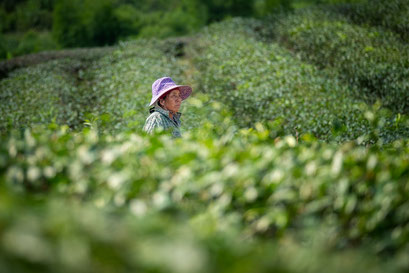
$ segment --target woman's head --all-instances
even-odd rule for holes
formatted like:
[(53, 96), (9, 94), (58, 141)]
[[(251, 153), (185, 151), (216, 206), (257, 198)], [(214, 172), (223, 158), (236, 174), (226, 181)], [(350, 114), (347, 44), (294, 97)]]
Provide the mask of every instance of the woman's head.
[(182, 101), (180, 90), (176, 88), (166, 93), (158, 99), (158, 104), (164, 109), (175, 113), (179, 111)]
[[(182, 85), (176, 85), (170, 77), (164, 77), (159, 79), (158, 79), (153, 83), (152, 88), (152, 98), (150, 103), (149, 106), (151, 106), (156, 103), (154, 102), (159, 102), (159, 99), (165, 94), (169, 93), (169, 92), (177, 89), (179, 91), (179, 95), (182, 101), (188, 98), (192, 92), (192, 88), (190, 86)], [(180, 102), (179, 105), (180, 107)]]

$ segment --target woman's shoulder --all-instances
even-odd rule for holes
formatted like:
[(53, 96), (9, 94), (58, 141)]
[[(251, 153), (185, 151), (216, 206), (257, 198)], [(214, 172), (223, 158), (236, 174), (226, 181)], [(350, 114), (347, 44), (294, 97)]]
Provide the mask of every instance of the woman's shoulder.
[(163, 127), (164, 122), (163, 117), (163, 115), (158, 112), (154, 112), (150, 114), (146, 120), (144, 127), (144, 130), (148, 132), (152, 132), (153, 129), (159, 127)]
[(150, 113), (150, 114), (147, 119), (147, 120), (150, 119), (154, 119), (161, 118), (162, 115), (158, 112), (155, 111), (155, 112)]

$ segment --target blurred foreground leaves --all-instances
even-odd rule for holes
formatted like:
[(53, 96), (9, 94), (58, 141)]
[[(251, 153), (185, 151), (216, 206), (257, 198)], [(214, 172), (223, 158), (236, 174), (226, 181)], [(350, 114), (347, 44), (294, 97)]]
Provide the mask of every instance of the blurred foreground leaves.
[[(99, 134), (94, 130), (86, 128), (81, 132), (72, 132), (66, 127), (51, 129), (41, 127), (15, 132), (2, 139), (0, 165), (1, 171), (0, 230), (1, 246), (0, 266), (2, 270), (16, 272), (113, 272), (135, 270), (150, 272), (266, 272), (273, 270), (284, 272), (341, 272), (360, 269), (367, 272), (408, 270), (408, 184), (409, 161), (407, 140), (401, 140), (385, 145), (362, 146), (356, 141), (340, 145), (318, 142), (310, 135), (302, 135), (298, 141), (292, 136), (277, 137), (278, 128), (272, 122), (267, 126), (258, 123), (254, 129), (239, 129), (232, 125), (230, 117), (217, 115), (212, 121), (227, 128), (221, 135), (219, 127), (206, 123), (186, 134), (185, 138), (174, 140), (164, 133), (149, 136), (141, 134), (123, 133), (115, 135)], [(382, 257), (382, 263), (375, 257)]]

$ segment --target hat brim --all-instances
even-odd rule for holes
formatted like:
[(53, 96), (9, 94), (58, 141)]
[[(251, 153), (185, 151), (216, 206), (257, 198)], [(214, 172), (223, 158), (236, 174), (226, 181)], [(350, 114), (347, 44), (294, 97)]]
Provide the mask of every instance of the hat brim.
[(175, 89), (179, 89), (182, 100), (184, 100), (188, 98), (191, 94), (192, 93), (192, 89), (190, 86), (182, 85), (176, 85), (166, 89), (162, 90), (161, 92), (152, 98), (150, 103), (149, 106), (151, 106), (162, 96), (166, 93), (167, 93)]

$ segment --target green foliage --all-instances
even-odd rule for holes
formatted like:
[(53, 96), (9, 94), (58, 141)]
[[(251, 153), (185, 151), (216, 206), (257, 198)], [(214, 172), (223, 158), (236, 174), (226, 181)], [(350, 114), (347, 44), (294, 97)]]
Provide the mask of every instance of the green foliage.
[(191, 5), (179, 5), (168, 11), (155, 11), (145, 14), (140, 15), (142, 27), (139, 37), (154, 37), (163, 38), (175, 36), (181, 36), (193, 33), (193, 31), (197, 30), (206, 23), (206, 12), (205, 8), (202, 4), (198, 3), (193, 6)]
[[(274, 28), (264, 22), (251, 19), (234, 19), (210, 26), (196, 36), (163, 40), (151, 39), (123, 42), (101, 55), (90, 49), (69, 58), (56, 60), (15, 70), (0, 82), (0, 272), (302, 272), (405, 272), (409, 270), (408, 181), (409, 167), (408, 116), (401, 114), (394, 114), (377, 103), (369, 107), (356, 98), (359, 88), (340, 79), (340, 66), (325, 64), (319, 68), (303, 61), (316, 54), (306, 47), (297, 48), (298, 56), (274, 42)], [(194, 93), (182, 106), (183, 139), (172, 139), (165, 131), (146, 136), (141, 129), (147, 116), (152, 82), (161, 76), (171, 76), (177, 83), (194, 85)], [(303, 21), (294, 25), (287, 45), (301, 33), (307, 28), (322, 29), (303, 18), (308, 15), (298, 13), (288, 19), (296, 23), (295, 16)], [(113, 9), (113, 17), (129, 22), (140, 10)], [(355, 27), (340, 19), (334, 19), (341, 38), (350, 27), (362, 36), (363, 27)], [(320, 24), (332, 30), (333, 21), (318, 14)], [(334, 51), (338, 56), (326, 55), (329, 61), (341, 56), (335, 48), (322, 47), (323, 54)], [(385, 38), (392, 49), (401, 47), (392, 34)], [(387, 66), (395, 61), (392, 50), (389, 58), (374, 59)], [(127, 30), (119, 23), (120, 34), (137, 28), (141, 20)], [(285, 37), (285, 21), (280, 21), (279, 37)], [(392, 79), (403, 72), (397, 68), (390, 71)], [(348, 46), (335, 40), (335, 46)]]
[(58, 47), (52, 38), (51, 32), (44, 32), (40, 33), (33, 31), (27, 31), (19, 42), (18, 47), (13, 51), (12, 49), (11, 53), (13, 56), (24, 55), (30, 53), (34, 53), (42, 51), (50, 50), (55, 49)]
[(69, 64), (73, 66), (81, 64), (77, 61), (66, 61), (55, 61), (19, 71), (15, 71), (10, 77), (0, 82), (1, 96), (4, 103), (1, 108), (1, 131), (8, 130), (7, 128), (23, 128), (32, 124), (45, 124), (54, 122), (74, 126), (78, 124), (78, 119), (83, 116), (82, 111), (86, 94), (81, 96), (75, 84), (75, 80), (69, 72), (67, 68)]
[(409, 109), (409, 87), (407, 79), (409, 75), (409, 47), (401, 42), (397, 36), (393, 33), (374, 28), (352, 25), (341, 17), (321, 9), (300, 10), (292, 16), (286, 16), (277, 22), (274, 28), (279, 41), (291, 50), (296, 52), (305, 60), (309, 61), (322, 68), (334, 68), (342, 79), (351, 86), (358, 89), (356, 96), (372, 103), (379, 97), (384, 105), (396, 112), (407, 113)]
[(4, 2), (0, 7), (0, 32), (2, 33), (0, 53), (0, 59), (9, 59), (21, 55), (47, 50), (56, 49), (58, 46), (51, 36), (49, 32), (52, 26), (52, 1), (44, 0), (30, 0), (28, 1), (17, 1), (13, 3)]
[(293, 0), (289, 1), (277, 0), (256, 0), (254, 4), (254, 14), (257, 16), (262, 17), (276, 13), (285, 11), (284, 12), (292, 10), (293, 6)]
[(56, 41), (58, 41), (62, 46), (66, 47), (81, 46), (85, 46), (87, 41), (87, 37), (85, 29), (82, 23), (81, 13), (80, 13), (83, 8), (82, 1), (77, 0), (73, 1), (66, 1), (62, 0), (57, 2), (53, 14), (53, 35)]
[(15, 25), (17, 31), (24, 31), (29, 29), (34, 28), (41, 30), (50, 30), (52, 25), (52, 13), (48, 10), (42, 9), (40, 1), (36, 0), (29, 0), (23, 4), (18, 6), (15, 12), (16, 20), (16, 27)]
[(278, 0), (269, 0), (245, 1), (241, 0), (223, 1), (175, 0), (169, 1), (134, 1), (104, 0), (100, 1), (92, 0), (59, 0), (54, 2), (49, 0), (30, 0), (13, 3), (15, 4), (5, 3), (0, 9), (2, 21), (2, 31), (11, 32), (25, 32), (31, 29), (52, 31), (54, 39), (61, 47), (83, 47), (111, 45), (121, 40), (131, 39), (136, 37), (143, 38), (153, 37), (162, 38), (188, 35), (211, 22), (223, 20), (224, 18), (236, 16), (255, 16), (262, 17), (280, 10), (290, 10), (292, 1)]
[(128, 4), (125, 4), (120, 6), (114, 10), (114, 17), (117, 18), (119, 31), (118, 35), (118, 39), (125, 39), (127, 36), (132, 35), (138, 35), (141, 27), (140, 15), (137, 9), (137, 8), (132, 5)]
[(60, 0), (57, 4), (54, 11), (54, 21), (53, 30), (56, 40), (65, 47), (84, 46), (113, 44), (121, 38), (125, 38), (129, 36), (150, 37), (156, 37), (163, 38), (171, 36), (178, 36), (188, 34), (202, 26), (206, 23), (206, 12), (205, 7), (199, 1), (175, 1), (159, 3), (159, 7), (153, 3), (147, 2), (141, 6), (134, 4), (121, 4), (117, 1), (107, 0), (95, 2), (94, 0), (80, 1), (76, 1)]
[(366, 0), (365, 3), (358, 5), (343, 5), (335, 8), (339, 12), (340, 12), (349, 18), (354, 22), (360, 24), (369, 24), (375, 26), (380, 26), (394, 31), (400, 35), (403, 39), (408, 40), (409, 38), (409, 2), (405, 0), (398, 0), (384, 1), (380, 0), (370, 1)]
[(361, 3), (367, 0), (293, 0), (294, 4), (297, 5), (301, 5), (305, 6), (310, 5), (314, 5), (331, 4), (335, 4), (354, 3)]
[[(234, 268), (248, 266), (250, 272), (268, 272), (282, 268), (287, 272), (303, 272), (307, 269), (317, 272), (335, 272), (359, 268), (366, 272), (395, 272), (407, 270), (408, 225), (407, 200), (408, 141), (398, 141), (387, 147), (365, 147), (350, 143), (340, 146), (318, 142), (309, 136), (304, 136), (298, 144), (292, 135), (279, 140), (270, 137), (276, 128), (267, 129), (259, 124), (256, 130), (239, 130), (229, 127), (229, 118), (216, 119), (208, 118), (210, 122), (186, 135), (183, 140), (172, 140), (169, 136), (161, 134), (150, 136), (135, 134), (100, 135), (95, 131), (71, 132), (64, 127), (49, 131), (40, 127), (4, 137), (0, 143), (1, 157), (1, 185), (0, 216), (3, 223), (0, 234), (2, 238), (0, 266), (14, 272), (27, 272), (23, 265), (30, 265), (30, 272), (78, 271), (79, 267), (85, 272), (96, 266), (100, 271), (116, 272), (122, 268), (182, 272), (235, 272)], [(371, 256), (375, 253), (390, 253), (389, 264), (380, 264)], [(300, 263), (288, 263), (288, 257), (298, 257)], [(218, 134), (220, 123), (227, 127), (223, 135)], [(212, 104), (213, 112), (219, 112), (220, 105)], [(352, 246), (356, 250), (351, 254), (344, 250)]]
[[(203, 91), (211, 95), (214, 100), (222, 102), (231, 109), (238, 124), (245, 127), (254, 125), (257, 121), (264, 122), (280, 119), (285, 133), (292, 134), (309, 132), (321, 139), (341, 141), (347, 139), (354, 139), (365, 133), (370, 129), (359, 101), (352, 97), (354, 90), (349, 88), (328, 72), (318, 70), (314, 67), (299, 60), (276, 44), (266, 44), (255, 39), (259, 36), (255, 30), (262, 33), (263, 26), (258, 21), (237, 19), (209, 27), (197, 38), (193, 54), (196, 54), (196, 64), (201, 72), (199, 81)], [(402, 135), (396, 129), (393, 123), (395, 116), (389, 113), (385, 115), (389, 121), (384, 124), (385, 137), (389, 141)], [(408, 135), (407, 129), (403, 129), (404, 135)]]
[(205, 1), (206, 8), (207, 6), (209, 16), (208, 21), (210, 22), (219, 21), (223, 19), (228, 16), (248, 16), (252, 14), (253, 10), (253, 1), (239, 0), (221, 1), (215, 0)]
[(29, 3), (34, 1), (32, 0), (3, 0), (1, 4), (0, 5), (8, 12), (13, 12), (23, 5), (29, 4), (30, 5), (34, 4), (39, 5), (42, 9), (51, 11), (53, 8), (54, 0), (36, 0), (35, 3)]
[(14, 55), (12, 52), (16, 50), (18, 48), (19, 44), (22, 39), (22, 35), (16, 34), (1, 34), (1, 58), (8, 59), (13, 57)]
[[(365, 133), (368, 127), (366, 121), (359, 112), (357, 103), (340, 95), (349, 90), (338, 91), (331, 93), (323, 93), (324, 90), (331, 90), (336, 83), (328, 82), (311, 67), (292, 58), (289, 53), (275, 46), (266, 46), (246, 35), (231, 37), (224, 35), (231, 29), (239, 30), (248, 28), (248, 36), (258, 26), (239, 21), (213, 26), (217, 31), (210, 32), (197, 39), (197, 44), (205, 43), (210, 44), (201, 55), (204, 59), (198, 59), (198, 66), (202, 80), (200, 84), (207, 92), (211, 92), (213, 99), (223, 101), (233, 111), (240, 126), (253, 126), (255, 122), (281, 119), (285, 133), (290, 134), (310, 132), (321, 138), (338, 140), (353, 139)], [(117, 131), (125, 128), (134, 129), (141, 127), (146, 117), (146, 104), (149, 100), (151, 82), (164, 75), (171, 75), (178, 82), (183, 82), (182, 74), (186, 67), (173, 56), (171, 41), (142, 40), (138, 42), (123, 43), (113, 53), (95, 61), (58, 61), (19, 71), (12, 75), (2, 83), (3, 96), (9, 107), (3, 107), (2, 131), (10, 126), (21, 127), (29, 126), (34, 123), (49, 123), (66, 124), (73, 128), (81, 128), (85, 120), (91, 121), (102, 131)], [(235, 52), (226, 64), (217, 64), (215, 60), (223, 60), (223, 56), (233, 48)], [(394, 125), (388, 122), (385, 128), (392, 128), (393, 134), (387, 141), (400, 136)], [(241, 71), (236, 65), (239, 61), (248, 71)], [(317, 78), (316, 83), (312, 84), (308, 83), (311, 78)], [(264, 69), (264, 76), (258, 76), (260, 69)], [(284, 74), (293, 75), (294, 79), (285, 78)], [(221, 65), (224, 69), (222, 74), (218, 73)], [(217, 40), (219, 46), (210, 46)], [(267, 61), (263, 56), (272, 56)], [(33, 79), (37, 84), (29, 85)], [(237, 82), (241, 82), (241, 86), (236, 87)], [(276, 89), (276, 95), (270, 91)], [(188, 129), (193, 124), (188, 122)], [(343, 125), (337, 127), (336, 122)], [(196, 46), (196, 52), (201, 46)], [(207, 91), (207, 86), (213, 87)], [(296, 107), (302, 103), (303, 107)], [(287, 68), (288, 72), (282, 73)], [(300, 78), (304, 79), (300, 84)]]
[(10, 16), (9, 16), (4, 8), (0, 6), (0, 33), (2, 33), (10, 28)]
[(140, 130), (144, 123), (148, 113), (148, 109), (147, 105), (151, 97), (151, 86), (155, 79), (168, 75), (172, 75), (172, 79), (178, 82), (182, 82), (183, 66), (179, 64), (174, 56), (167, 54), (160, 48), (168, 43), (166, 40), (162, 41), (154, 39), (152, 40), (141, 40), (121, 43), (118, 47), (112, 54), (101, 59), (92, 66), (88, 68), (87, 76), (90, 80), (89, 85), (84, 86), (92, 90), (87, 89), (85, 92), (92, 92), (94, 96), (90, 105), (89, 112), (92, 116), (98, 117), (103, 114), (109, 116), (109, 122), (98, 121), (97, 123), (101, 131), (123, 130), (127, 128), (134, 130)]
[(5, 40), (4, 36), (0, 33), (0, 59), (4, 59), (7, 58), (7, 49), (5, 45)]
[(23, 33), (9, 33), (1, 35), (0, 59), (9, 59), (17, 56), (44, 51), (57, 49), (58, 47), (55, 41), (54, 41), (50, 32), (41, 32), (33, 30), (28, 31)]
[[(352, 96), (358, 91), (349, 88), (328, 71), (319, 71), (312, 66), (302, 62), (276, 44), (267, 44), (258, 39), (267, 31), (258, 21), (237, 19), (214, 25), (195, 38), (193, 42), (184, 50), (184, 40), (143, 40), (122, 43), (111, 53), (99, 59), (56, 61), (17, 71), (1, 82), (2, 96), (6, 103), (2, 110), (1, 130), (5, 132), (11, 127), (25, 127), (35, 123), (45, 124), (49, 123), (66, 124), (71, 128), (79, 129), (84, 127), (84, 122), (98, 127), (101, 132), (109, 132), (140, 129), (145, 121), (147, 110), (146, 105), (149, 100), (151, 84), (155, 79), (170, 74), (176, 82), (186, 82), (184, 71), (192, 68), (175, 56), (186, 54), (194, 57), (197, 72), (195, 77), (202, 91), (211, 95), (210, 99), (222, 102), (233, 115), (238, 127), (252, 127), (258, 122), (279, 122), (283, 128), (281, 134), (299, 134), (310, 133), (323, 140), (345, 141), (369, 134), (375, 129), (383, 131), (379, 135), (385, 143), (408, 135), (405, 122), (396, 123), (397, 115), (387, 112), (382, 114), (384, 118), (379, 125), (372, 127), (364, 116), (368, 108)], [(199, 115), (190, 115), (185, 126), (189, 129), (199, 126), (201, 119)]]
[(97, 2), (93, 1), (86, 1), (84, 5), (84, 11), (82, 14), (84, 22), (84, 26), (87, 30), (88, 34), (88, 40), (87, 45), (110, 45), (115, 43), (119, 34), (120, 30), (118, 25), (119, 23), (117, 19), (114, 14), (114, 9), (115, 1), (109, 0), (102, 0)]
[(78, 1), (59, 0), (55, 6), (53, 18), (53, 33), (55, 38), (63, 47), (86, 46), (113, 44), (121, 33), (120, 29), (120, 25), (114, 13), (114, 2), (110, 0), (98, 1), (97, 2), (92, 0), (83, 1), (77, 0)]
[(52, 26), (52, 17), (53, 1), (47, 0), (28, 0), (23, 1), (13, 1), (13, 3), (8, 3), (8, 1), (4, 1), (0, 6), (0, 17), (1, 21), (0, 26), (0, 31), (5, 32), (24, 32), (31, 29), (34, 29), (38, 31), (43, 31), (50, 30)]
[[(141, 129), (148, 113), (147, 105), (151, 95), (151, 85), (154, 80), (169, 74), (177, 82), (184, 82), (182, 73), (185, 67), (173, 55), (171, 41), (149, 40), (139, 40), (123, 43), (110, 53), (101, 58), (93, 56), (93, 50), (88, 50), (88, 58), (84, 59), (82, 57), (58, 60), (14, 71), (5, 79), (0, 82), (0, 96), (5, 103), (0, 108), (0, 131), (6, 132), (11, 128), (22, 128), (36, 124), (46, 124), (50, 123), (65, 124), (74, 129), (80, 129), (84, 127), (84, 121), (93, 122), (101, 131), (136, 130)], [(187, 128), (194, 124), (187, 122)]]

